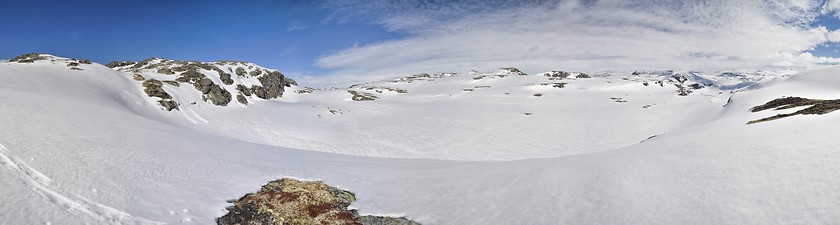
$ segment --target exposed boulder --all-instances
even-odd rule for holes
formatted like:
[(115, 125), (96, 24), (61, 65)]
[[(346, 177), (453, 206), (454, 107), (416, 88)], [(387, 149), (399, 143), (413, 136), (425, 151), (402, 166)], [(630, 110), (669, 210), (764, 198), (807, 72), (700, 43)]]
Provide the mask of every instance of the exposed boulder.
[(238, 102), (244, 105), (247, 105), (248, 103), (247, 99), (242, 94), (238, 94), (236, 98)]
[(316, 90), (313, 88), (309, 87), (305, 87), (296, 91), (299, 94), (305, 94), (312, 93)]
[(218, 225), (249, 225), (253, 224), (268, 225), (329, 224), (342, 225), (381, 224), (398, 225), (396, 224), (415, 225), (420, 224), (404, 218), (395, 218), (375, 216), (359, 216), (358, 211), (346, 208), (356, 200), (355, 195), (351, 192), (330, 186), (320, 181), (301, 181), (288, 178), (272, 181), (262, 187), (260, 191), (248, 194), (233, 202), (233, 206), (227, 208), (228, 212), (225, 216), (215, 219)]
[(172, 100), (172, 96), (167, 93), (162, 87), (163, 83), (161, 81), (154, 79), (148, 79), (143, 82), (142, 85), (144, 88), (144, 92), (150, 97), (156, 97), (162, 99), (157, 102), (162, 106), (163, 106), (166, 111), (170, 111), (178, 109), (178, 103)]
[(569, 72), (563, 71), (550, 71), (543, 74), (545, 75), (543, 76), (555, 79), (564, 79), (570, 76), (571, 75)]
[(176, 73), (170, 68), (161, 68), (156, 72), (161, 74), (172, 75)]
[(177, 109), (178, 109), (178, 103), (171, 99), (164, 99), (157, 102), (162, 106), (163, 106), (166, 111), (171, 111)]
[(173, 97), (170, 95), (164, 90), (162, 88), (163, 83), (161, 81), (154, 79), (148, 79), (143, 82), (142, 85), (144, 87), (144, 91), (148, 96), (153, 97), (157, 97), (163, 99), (170, 99)]
[(746, 124), (751, 124), (779, 119), (797, 115), (821, 115), (840, 110), (840, 99), (830, 100), (811, 99), (798, 97), (783, 97), (768, 102), (762, 105), (757, 106), (750, 109), (751, 112), (760, 112), (769, 109), (782, 110), (811, 105), (810, 107), (796, 111), (796, 112), (784, 114), (779, 114), (769, 117), (750, 121)]
[(349, 92), (351, 95), (351, 99), (354, 101), (370, 101), (378, 99), (378, 97), (369, 93), (361, 92), (353, 90), (348, 90), (348, 94)]
[(556, 83), (542, 83), (539, 85), (546, 86), (551, 86), (557, 88), (564, 88), (567, 83), (562, 82), (558, 82)]
[(220, 70), (216, 71), (219, 72), (220, 76), (220, 80), (225, 84), (227, 85), (231, 85), (235, 82), (232, 79), (230, 74), (223, 72)]
[(503, 73), (511, 75), (521, 75), (523, 76), (528, 74), (523, 72), (517, 68), (513, 67), (508, 67), (506, 68), (501, 68)]
[(36, 61), (43, 60), (47, 60), (48, 58), (44, 56), (43, 57), (41, 53), (27, 53), (29, 54), (24, 54), (16, 57), (8, 61), (10, 62), (25, 63), (32, 63)]
[(285, 80), (286, 80), (283, 74), (275, 71), (263, 75), (257, 78), (262, 85), (262, 90), (265, 94), (257, 94), (258, 97), (265, 99), (272, 99), (281, 97), (284, 91), (285, 85), (286, 87)]
[(241, 67), (237, 67), (235, 70), (236, 75), (242, 77), (247, 74), (244, 68)]
[(576, 74), (575, 78), (591, 78), (591, 76), (585, 73), (581, 73), (577, 75)]
[(248, 75), (253, 76), (257, 76), (262, 74), (262, 70), (258, 69), (255, 70), (250, 72), (249, 71)]
[(284, 85), (287, 87), (298, 86), (297, 82), (294, 80), (290, 78), (286, 77), (284, 77)]
[(104, 66), (111, 68), (122, 67), (123, 67), (135, 64), (137, 62), (129, 61), (113, 61), (109, 63)]

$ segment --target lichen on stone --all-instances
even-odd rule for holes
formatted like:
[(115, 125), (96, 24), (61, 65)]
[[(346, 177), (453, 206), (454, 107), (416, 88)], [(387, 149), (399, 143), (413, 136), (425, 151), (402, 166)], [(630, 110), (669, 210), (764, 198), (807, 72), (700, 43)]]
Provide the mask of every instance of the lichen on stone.
[(49, 59), (40, 53), (27, 53), (29, 54), (24, 54), (16, 57), (8, 61), (10, 62), (25, 63), (32, 63), (36, 61)]
[(162, 106), (163, 106), (165, 110), (170, 111), (178, 109), (178, 103), (172, 100), (172, 96), (167, 93), (162, 87), (164, 82), (154, 79), (148, 79), (143, 82), (142, 85), (144, 88), (144, 92), (150, 97), (156, 97), (162, 99), (157, 102)]
[(350, 225), (377, 224), (396, 224), (416, 225), (420, 224), (404, 218), (397, 218), (373, 216), (359, 216), (358, 211), (346, 208), (357, 199), (352, 192), (327, 185), (320, 181), (301, 181), (293, 179), (286, 178), (272, 181), (262, 187), (259, 192), (248, 194), (233, 202), (233, 206), (227, 208), (229, 212), (224, 216), (217, 219), (219, 225), (250, 224), (294, 225), (315, 224)]
[(361, 92), (353, 90), (348, 90), (348, 93), (351, 94), (351, 99), (354, 101), (370, 101), (378, 99), (378, 97), (372, 94), (364, 92)]
[(248, 102), (244, 95), (240, 94), (238, 94), (236, 98), (238, 102), (244, 105), (247, 105), (248, 103)]
[(749, 121), (747, 124), (751, 124), (775, 120), (797, 115), (821, 115), (840, 110), (840, 99), (830, 100), (811, 99), (798, 97), (781, 97), (783, 98), (778, 98), (761, 105), (753, 107), (749, 110), (752, 112), (758, 112), (770, 109), (781, 110), (794, 108), (804, 106), (811, 106), (792, 113), (781, 114), (756, 120)]

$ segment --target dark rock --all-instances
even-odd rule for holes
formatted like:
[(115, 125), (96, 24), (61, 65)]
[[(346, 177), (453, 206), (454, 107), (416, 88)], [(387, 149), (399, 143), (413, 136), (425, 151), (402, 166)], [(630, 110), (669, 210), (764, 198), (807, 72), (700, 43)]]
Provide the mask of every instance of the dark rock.
[(129, 61), (113, 61), (107, 64), (106, 63), (106, 67), (112, 68), (121, 67), (132, 65), (136, 63), (137, 62)]
[(543, 75), (546, 77), (558, 79), (564, 79), (571, 75), (569, 72), (561, 71), (549, 71), (551, 72), (547, 72)]
[(370, 93), (360, 92), (352, 90), (348, 90), (348, 94), (349, 93), (352, 95), (351, 98), (353, 101), (370, 101), (378, 99), (378, 97), (371, 94)]
[(504, 72), (511, 75), (521, 75), (523, 76), (528, 74), (523, 72), (517, 68), (513, 67), (508, 67), (506, 68), (501, 68), (503, 71)]
[(164, 80), (166, 81), (160, 81), (166, 84), (168, 84), (176, 87), (180, 87), (180, 83), (179, 83), (176, 81), (168, 80)]
[(240, 93), (246, 96), (251, 96), (252, 93), (250, 89), (243, 85), (239, 84), (236, 86), (236, 90)]
[[(262, 70), (258, 69), (255, 70), (250, 72), (249, 71), (248, 75), (253, 76), (257, 76), (262, 74)], [(240, 76), (239, 74), (236, 75)]]
[(218, 225), (232, 225), (236, 224), (243, 225), (249, 224), (272, 225), (320, 224), (375, 225), (419, 225), (419, 223), (403, 218), (395, 218), (376, 216), (359, 216), (358, 211), (346, 208), (356, 199), (354, 194), (348, 191), (329, 186), (319, 181), (300, 181), (286, 178), (279, 180), (272, 181), (262, 187), (260, 191), (248, 194), (233, 202), (233, 206), (227, 208), (228, 214), (216, 219)]
[(49, 59), (40, 53), (27, 53), (29, 54), (24, 54), (16, 57), (8, 61), (10, 62), (25, 63), (32, 63), (36, 61)]
[(302, 88), (304, 89), (297, 90), (297, 93), (300, 94), (306, 94), (314, 92), (315, 90), (314, 88), (306, 87)]
[(164, 110), (168, 111), (177, 110), (178, 108), (178, 103), (170, 99), (164, 99), (157, 102), (166, 109)]
[(281, 97), (284, 91), (285, 85), (286, 87), (284, 74), (274, 71), (267, 74), (261, 75), (258, 79), (262, 85), (262, 93), (257, 93), (256, 91), (258, 97), (265, 99), (272, 99)]
[(144, 91), (149, 97), (158, 97), (162, 99), (169, 99), (173, 98), (166, 92), (162, 88), (163, 83), (161, 81), (154, 79), (148, 79), (141, 84), (145, 88)]
[(583, 73), (581, 73), (575, 76), (577, 78), (591, 78), (591, 76), (587, 74)]
[(677, 88), (677, 94), (680, 96), (686, 96), (691, 93), (692, 93), (691, 89), (686, 88), (683, 86), (679, 84), (674, 84)]
[(245, 69), (241, 67), (237, 67), (235, 70), (236, 75), (240, 77), (243, 77), (246, 73)]
[(175, 74), (175, 72), (170, 68), (162, 68), (158, 70), (157, 73), (171, 75)]
[(178, 103), (172, 100), (172, 96), (167, 93), (162, 87), (162, 82), (155, 79), (148, 79), (143, 82), (142, 85), (145, 88), (144, 91), (149, 97), (157, 97), (162, 99), (158, 101), (159, 105), (163, 106), (165, 110), (170, 111), (178, 109)]
[(247, 99), (242, 94), (238, 94), (236, 98), (238, 102), (244, 105), (247, 105), (248, 103)]
[(157, 58), (151, 58), (144, 60), (137, 63), (132, 66), (133, 69), (140, 69), (144, 67), (145, 66), (149, 65), (152, 61), (156, 59)]
[(700, 89), (704, 87), (704, 86), (697, 83), (696, 83), (689, 85), (690, 88), (695, 89)]
[(296, 81), (290, 78), (286, 77), (284, 77), (284, 85), (287, 87), (297, 86), (298, 85)]
[(769, 109), (782, 110), (811, 105), (812, 106), (792, 113), (782, 114), (756, 120), (750, 121), (746, 124), (750, 124), (769, 121), (788, 117), (796, 115), (821, 115), (840, 110), (840, 99), (830, 100), (809, 99), (798, 97), (784, 97), (773, 100), (762, 105), (757, 106), (750, 109), (751, 112), (757, 112)]
[(367, 215), (365, 216), (358, 217), (358, 222), (364, 225), (420, 225), (420, 223), (410, 220), (404, 217), (397, 217), (399, 218)]
[(220, 79), (224, 84), (228, 85), (232, 85), (234, 82), (232, 79), (230, 74), (223, 72), (221, 70), (217, 71), (220, 75)]

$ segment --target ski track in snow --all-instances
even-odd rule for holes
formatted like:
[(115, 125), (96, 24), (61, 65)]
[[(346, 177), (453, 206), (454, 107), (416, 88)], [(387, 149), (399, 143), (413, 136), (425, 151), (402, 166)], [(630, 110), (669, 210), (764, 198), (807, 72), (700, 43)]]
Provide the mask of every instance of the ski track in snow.
[(51, 179), (42, 173), (28, 166), (22, 161), (11, 155), (8, 149), (4, 145), (0, 144), (0, 163), (9, 170), (19, 175), (26, 185), (38, 194), (54, 204), (64, 208), (70, 212), (79, 213), (92, 217), (100, 221), (115, 224), (166, 224), (161, 222), (157, 222), (142, 218), (132, 216), (127, 213), (106, 205), (95, 202), (78, 195), (73, 194), (72, 197), (66, 193), (62, 194), (52, 183)]

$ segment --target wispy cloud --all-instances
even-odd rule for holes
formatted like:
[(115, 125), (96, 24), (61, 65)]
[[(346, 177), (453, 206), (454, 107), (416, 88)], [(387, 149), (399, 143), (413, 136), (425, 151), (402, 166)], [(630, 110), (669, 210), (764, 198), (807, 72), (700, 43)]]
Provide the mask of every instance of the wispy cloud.
[(289, 32), (306, 29), (309, 28), (301, 22), (303, 21), (297, 20), (293, 20), (287, 24), (287, 31)]
[(284, 49), (279, 55), (280, 56), (287, 56), (297, 51), (297, 46), (292, 46)]
[(350, 48), (317, 59), (316, 64), (344, 77), (393, 76), (420, 72), (482, 70), (514, 65), (532, 73), (556, 69), (589, 71), (633, 69), (702, 69), (706, 70), (783, 67), (808, 68), (840, 61), (836, 58), (816, 57), (806, 52), (823, 43), (840, 40), (840, 33), (811, 25), (816, 17), (825, 12), (838, 12), (840, 0), (821, 1), (811, 0), (767, 0), (745, 1), (717, 0), (648, 0), (628, 1), (624, 0), (466, 1), (428, 1), (344, 0), (327, 3), (341, 16), (370, 19), (390, 30), (410, 33), (406, 38)]

